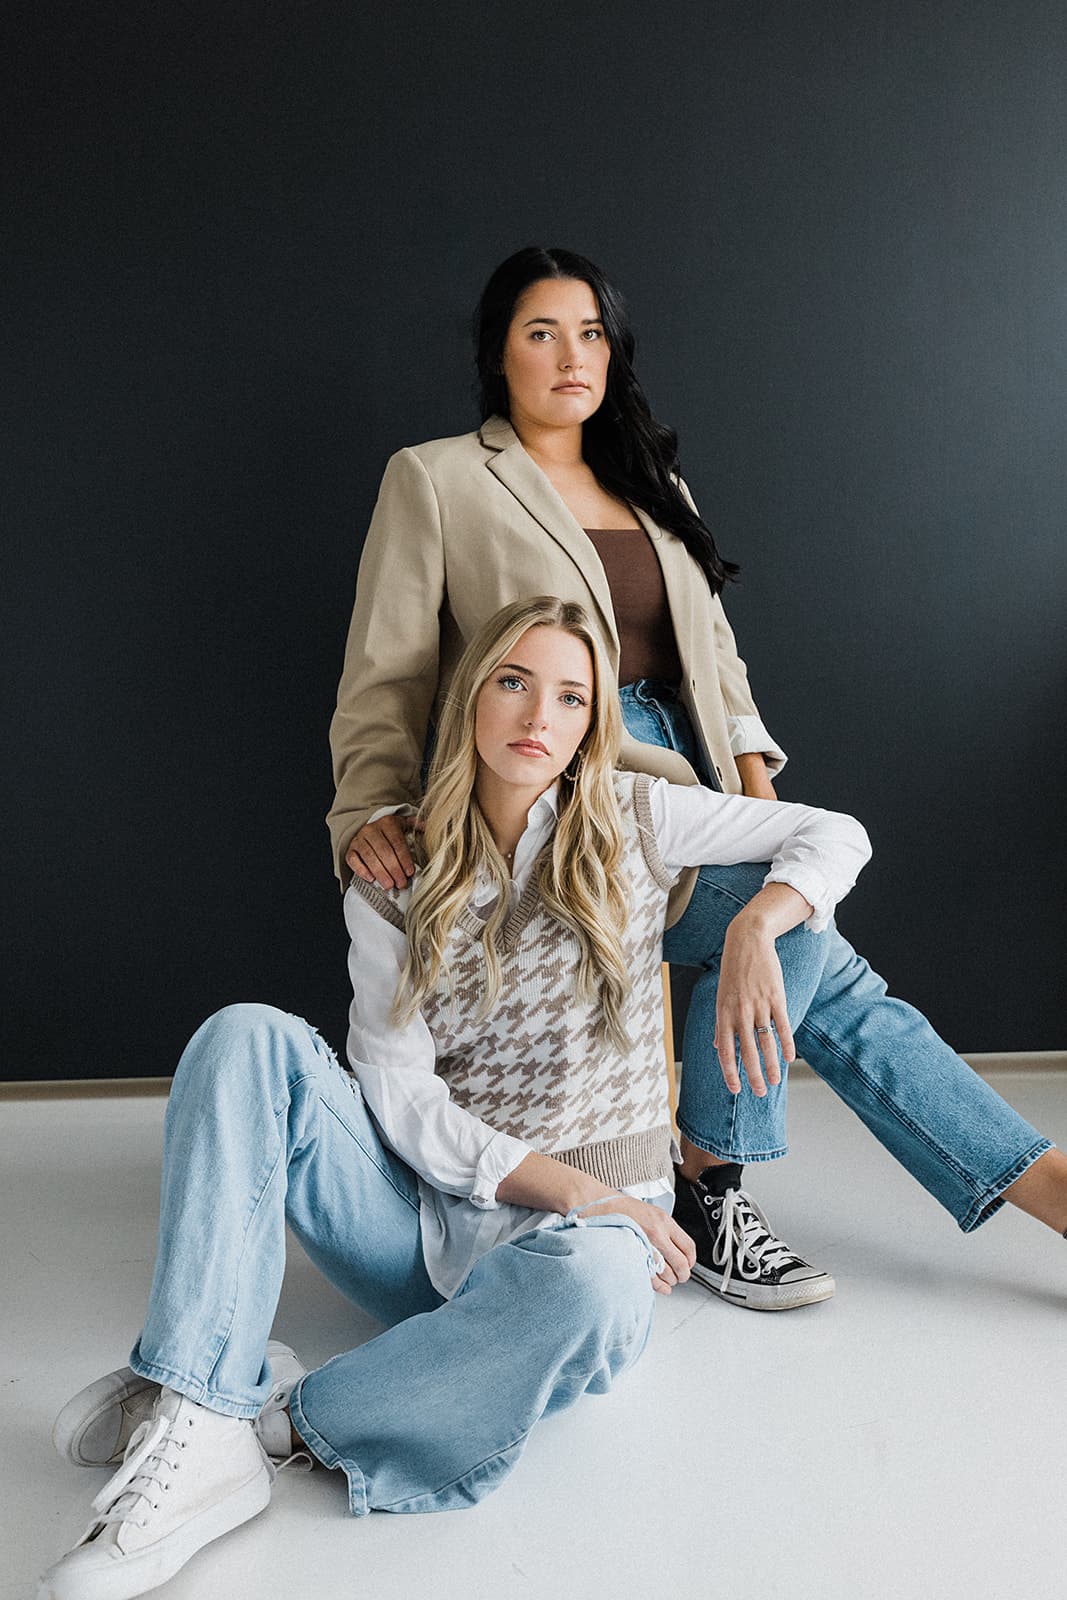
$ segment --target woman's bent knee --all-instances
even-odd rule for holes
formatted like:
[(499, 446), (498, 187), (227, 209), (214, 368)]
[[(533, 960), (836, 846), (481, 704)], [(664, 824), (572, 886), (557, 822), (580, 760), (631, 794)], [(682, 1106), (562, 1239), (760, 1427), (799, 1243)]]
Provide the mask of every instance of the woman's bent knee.
[(208, 1017), (198, 1032), (210, 1030), (212, 1034), (236, 1038), (266, 1030), (270, 1032), (287, 1032), (292, 1028), (306, 1028), (307, 1024), (274, 1006), (259, 1002), (237, 1002), (223, 1007)]
[(605, 1220), (593, 1225), (565, 1225), (541, 1230), (518, 1241), (520, 1247), (552, 1259), (552, 1269), (538, 1285), (538, 1293), (563, 1323), (598, 1331), (607, 1343), (644, 1345), (653, 1301), (647, 1239), (624, 1221), (612, 1222)]
[(244, 1084), (264, 1084), (289, 1076), (295, 1066), (305, 1072), (335, 1058), (306, 1022), (270, 1005), (252, 1002), (231, 1004), (216, 1012), (201, 1025), (185, 1049), (175, 1074), (175, 1087), (182, 1087), (192, 1079), (215, 1083), (239, 1081)]

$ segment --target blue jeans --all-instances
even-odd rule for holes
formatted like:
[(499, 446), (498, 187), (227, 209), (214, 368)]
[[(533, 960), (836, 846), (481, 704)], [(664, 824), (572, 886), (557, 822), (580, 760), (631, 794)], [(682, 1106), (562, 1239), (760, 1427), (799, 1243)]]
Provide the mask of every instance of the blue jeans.
[(134, 1370), (228, 1416), (255, 1417), (270, 1391), (265, 1349), (284, 1273), (286, 1220), (315, 1264), (342, 1293), (388, 1325), (384, 1333), (305, 1376), (293, 1394), (290, 1410), (297, 1430), (321, 1461), (346, 1472), (352, 1513), (445, 1510), (473, 1504), (501, 1482), (519, 1459), (531, 1426), (587, 1393), (603, 1393), (642, 1353), (650, 1329), (653, 1299), (648, 1238), (627, 1217), (600, 1214), (524, 1234), (481, 1257), (454, 1298), (446, 1303), (431, 1284), (422, 1260), (417, 1182), (411, 1170), (381, 1142), (353, 1080), (310, 1026), (268, 1006), (228, 1007), (203, 1024), (182, 1055), (166, 1116), (159, 1247), (146, 1322), (130, 1359)]
[[(970, 1231), (1000, 1208), (1002, 1192), (1051, 1146), (951, 1050), (916, 1009), (888, 995), (885, 983), (832, 926), (818, 935), (801, 926), (776, 941), (797, 1052), (859, 1116), (881, 1142), (953, 1216), (963, 1231)], [(782, 1060), (782, 1082), (757, 1099), (742, 1074), (742, 1091), (735, 1097), (725, 1087), (713, 1047), (718, 970), (727, 924), (761, 887), (767, 864), (701, 867), (689, 907), (663, 940), (664, 960), (699, 969), (685, 1028), (678, 1123), (691, 1142), (725, 1160), (751, 1163), (786, 1154), (787, 1068)], [(624, 723), (634, 738), (682, 752), (706, 784), (708, 771), (687, 713), (671, 689), (646, 679), (621, 688)]]

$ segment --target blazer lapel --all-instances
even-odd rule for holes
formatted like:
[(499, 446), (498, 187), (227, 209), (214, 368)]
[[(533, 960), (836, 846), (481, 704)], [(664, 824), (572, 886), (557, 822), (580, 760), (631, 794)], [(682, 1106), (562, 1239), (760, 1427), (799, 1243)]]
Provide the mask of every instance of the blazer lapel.
[(488, 468), (508, 489), (577, 566), (599, 609), (603, 624), (618, 656), (618, 639), (608, 582), (596, 549), (549, 480), (523, 448), (510, 424), (502, 417), (492, 417), (478, 430), (482, 443), (493, 451), (487, 462)]

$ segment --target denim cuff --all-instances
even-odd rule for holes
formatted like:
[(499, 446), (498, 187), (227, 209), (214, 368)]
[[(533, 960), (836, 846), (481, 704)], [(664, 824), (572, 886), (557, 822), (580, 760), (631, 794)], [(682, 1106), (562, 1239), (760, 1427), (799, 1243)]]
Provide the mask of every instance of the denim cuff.
[(205, 1382), (186, 1373), (140, 1358), (136, 1346), (129, 1359), (130, 1368), (140, 1376), (172, 1389), (194, 1402), (215, 1413), (245, 1420), (255, 1420), (263, 1406), (263, 1400), (243, 1401), (213, 1393)]
[(322, 1437), (308, 1420), (301, 1404), (301, 1393), (304, 1383), (314, 1374), (307, 1374), (292, 1390), (289, 1402), (290, 1417), (297, 1432), (316, 1458), (329, 1469), (341, 1469), (345, 1474), (348, 1485), (349, 1510), (353, 1516), (360, 1517), (369, 1514), (371, 1508), (368, 1501), (366, 1479), (356, 1463), (343, 1460), (328, 1442)]
[(1026, 1154), (1019, 1158), (1005, 1174), (987, 1187), (983, 1194), (977, 1197), (962, 1218), (956, 1219), (962, 1232), (968, 1233), (974, 1231), (998, 1212), (1005, 1203), (1004, 1191), (1016, 1181), (1043, 1155), (1053, 1148), (1051, 1141), (1042, 1138)]

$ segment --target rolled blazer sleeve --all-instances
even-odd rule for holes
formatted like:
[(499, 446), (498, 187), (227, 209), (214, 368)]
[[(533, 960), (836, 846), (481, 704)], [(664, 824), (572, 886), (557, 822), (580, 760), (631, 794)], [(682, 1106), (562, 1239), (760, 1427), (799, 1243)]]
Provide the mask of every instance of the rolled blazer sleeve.
[(344, 887), (351, 877), (344, 858), (354, 834), (379, 808), (418, 803), (424, 743), (439, 679), (440, 613), (445, 594), (445, 568), (440, 514), (433, 483), (415, 452), (406, 448), (389, 459), (360, 561), (353, 612), (330, 737), (336, 793), (328, 818), (337, 875)]
[(763, 753), (770, 777), (774, 777), (785, 765), (787, 758), (785, 753), (771, 737), (761, 719), (749, 686), (747, 667), (738, 652), (734, 635), (719, 597), (713, 599), (713, 632), (724, 706), (726, 713), (733, 755), (749, 752)]

